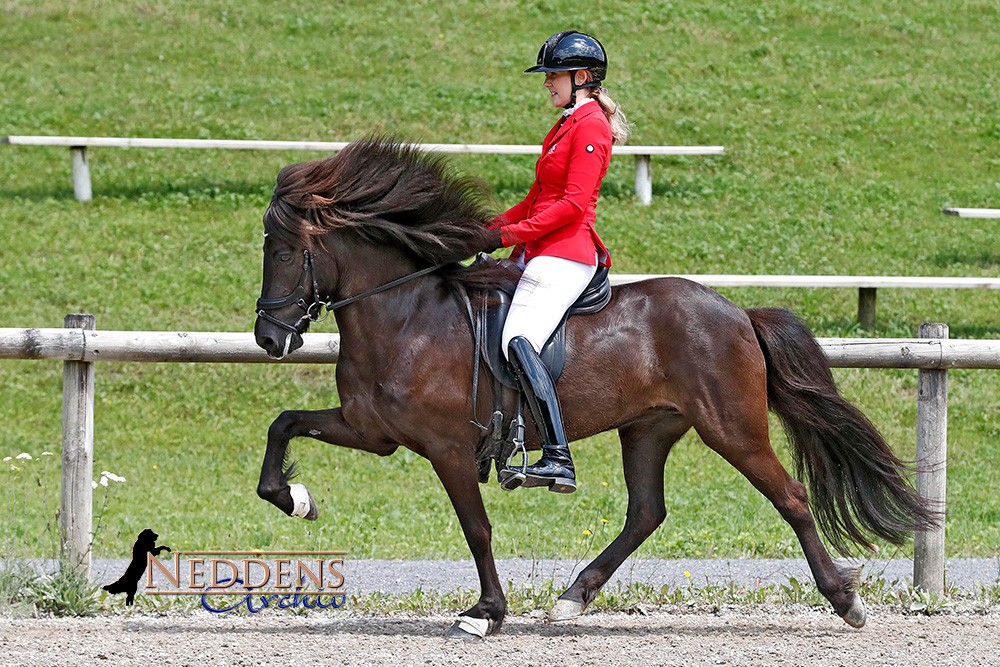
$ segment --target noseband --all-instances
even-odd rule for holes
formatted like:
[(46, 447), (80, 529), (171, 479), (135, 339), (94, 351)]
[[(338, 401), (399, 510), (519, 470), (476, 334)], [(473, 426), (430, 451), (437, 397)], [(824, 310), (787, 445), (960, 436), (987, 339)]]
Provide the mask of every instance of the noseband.
[[(301, 335), (308, 327), (310, 321), (320, 321), (321, 307), (326, 304), (318, 296), (319, 292), (313, 269), (313, 259), (311, 251), (306, 249), (304, 253), (303, 267), (299, 277), (298, 284), (294, 291), (284, 297), (274, 298), (259, 298), (256, 303), (256, 310), (259, 317), (290, 332)], [(283, 308), (295, 304), (305, 312), (293, 325), (284, 322), (271, 315), (267, 311)], [(308, 305), (304, 299), (305, 289), (303, 283), (307, 281), (311, 281), (314, 302)]]
[[(283, 297), (275, 298), (258, 298), (256, 305), (256, 312), (259, 317), (292, 333), (300, 335), (304, 333), (311, 322), (324, 321), (329, 312), (428, 274), (446, 265), (445, 263), (425, 268), (354, 296), (334, 302), (322, 300), (319, 296), (318, 284), (314, 274), (314, 263), (311, 251), (307, 249), (303, 251), (304, 259), (298, 285), (293, 292)], [(292, 325), (278, 319), (266, 311), (283, 308), (294, 304), (304, 311), (302, 316)], [(304, 298), (306, 288), (302, 284), (312, 282), (312, 303), (307, 303)], [(321, 312), (325, 306), (326, 314), (321, 317)]]

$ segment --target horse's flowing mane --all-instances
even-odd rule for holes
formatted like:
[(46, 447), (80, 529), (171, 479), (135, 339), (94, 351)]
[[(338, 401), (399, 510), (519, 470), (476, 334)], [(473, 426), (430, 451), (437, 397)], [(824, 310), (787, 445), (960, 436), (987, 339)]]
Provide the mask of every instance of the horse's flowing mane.
[(391, 244), (404, 248), (429, 265), (456, 263), (441, 270), (442, 274), (467, 286), (483, 286), (494, 283), (501, 277), (491, 268), (462, 266), (456, 262), (468, 259), (487, 246), (492, 236), (487, 224), (496, 215), (487, 207), (488, 187), (477, 179), (457, 175), (444, 159), (402, 144), (385, 135), (372, 135), (351, 143), (336, 155), (321, 159), (288, 165), (279, 172), (271, 203), (264, 216), (265, 233), (286, 241), (314, 245), (319, 237), (335, 229), (351, 229), (368, 242), (375, 244)]

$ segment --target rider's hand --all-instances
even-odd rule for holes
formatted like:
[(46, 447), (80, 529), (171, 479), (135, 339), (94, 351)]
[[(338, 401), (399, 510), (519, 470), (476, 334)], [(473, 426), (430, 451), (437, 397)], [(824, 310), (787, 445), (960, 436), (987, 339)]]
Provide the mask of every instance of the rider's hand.
[(492, 229), (490, 232), (490, 237), (482, 251), (489, 254), (503, 247), (504, 247), (499, 229)]

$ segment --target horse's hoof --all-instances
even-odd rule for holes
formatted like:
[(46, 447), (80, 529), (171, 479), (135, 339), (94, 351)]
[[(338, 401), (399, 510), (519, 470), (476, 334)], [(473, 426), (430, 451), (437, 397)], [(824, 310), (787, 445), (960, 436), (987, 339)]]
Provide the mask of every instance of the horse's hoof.
[(866, 622), (867, 614), (865, 606), (860, 596), (856, 592), (854, 600), (850, 608), (843, 618), (846, 623), (855, 628), (862, 628)]
[(488, 619), (481, 619), (464, 616), (460, 616), (447, 632), (444, 638), (449, 641), (479, 641), (485, 638), (489, 625)]
[(318, 506), (311, 493), (307, 490), (308, 499), (310, 506), (309, 512), (303, 518), (308, 521), (316, 521), (318, 518)]
[(583, 612), (585, 607), (582, 603), (576, 601), (565, 599), (558, 599), (553, 607), (550, 611), (547, 618), (548, 622), (557, 622), (569, 620), (580, 616)]
[(290, 484), (289, 490), (293, 503), (293, 508), (290, 514), (291, 517), (302, 518), (312, 521), (318, 519), (318, 507), (313, 497), (303, 484)]

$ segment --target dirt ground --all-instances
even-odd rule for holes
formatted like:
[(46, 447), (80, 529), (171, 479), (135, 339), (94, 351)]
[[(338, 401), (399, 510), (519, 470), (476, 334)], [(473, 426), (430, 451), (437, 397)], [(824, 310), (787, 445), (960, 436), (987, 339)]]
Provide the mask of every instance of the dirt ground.
[(501, 635), (473, 643), (445, 641), (442, 637), (453, 618), (436, 616), (285, 615), (274, 613), (248, 616), (197, 614), (181, 616), (120, 616), (85, 619), (0, 619), (0, 664), (5, 666), (70, 665), (247, 665), (516, 665), (526, 667), (557, 665), (739, 665), (1000, 665), (1000, 615), (952, 614), (905, 616), (871, 610), (867, 627), (856, 631), (826, 611), (753, 608), (725, 610), (717, 613), (650, 612), (645, 614), (588, 614), (573, 623), (548, 624), (540, 617), (508, 617)]

